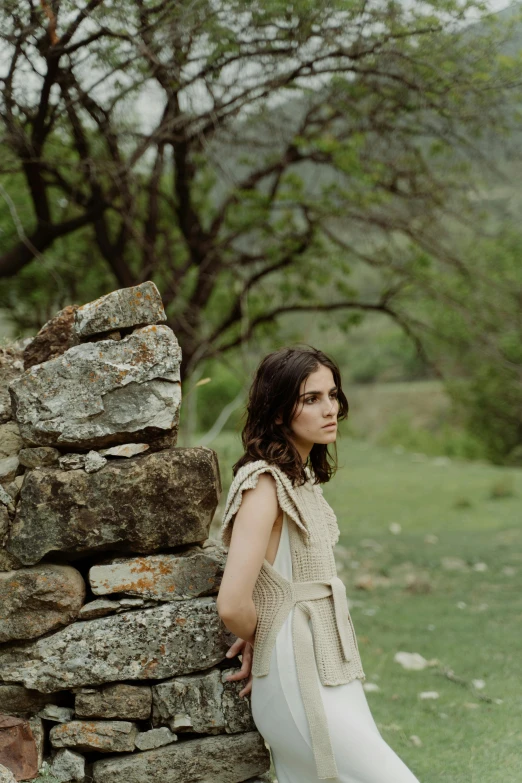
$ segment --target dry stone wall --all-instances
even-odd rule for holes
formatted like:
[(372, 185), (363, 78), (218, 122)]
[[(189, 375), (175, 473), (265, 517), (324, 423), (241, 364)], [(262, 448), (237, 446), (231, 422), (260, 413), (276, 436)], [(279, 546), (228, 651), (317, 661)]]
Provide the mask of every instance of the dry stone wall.
[(152, 282), (118, 291), (86, 305), (66, 307), (31, 340), (0, 350), (0, 781), (35, 779), (43, 769), (53, 775), (42, 780), (106, 783), (233, 783), (267, 780), (269, 753), (252, 720), (249, 700), (238, 698), (245, 681), (230, 682), (225, 678), (240, 665), (224, 656), (234, 639), (217, 615), (216, 600), (227, 551), (208, 534), (221, 489), (217, 455), (208, 448), (176, 448), (180, 403), (180, 347), (166, 320), (159, 292)]

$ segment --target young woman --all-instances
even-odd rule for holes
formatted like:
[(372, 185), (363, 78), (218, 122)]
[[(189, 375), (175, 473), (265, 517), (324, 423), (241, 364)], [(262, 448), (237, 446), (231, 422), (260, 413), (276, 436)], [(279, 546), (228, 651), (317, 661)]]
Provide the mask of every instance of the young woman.
[(348, 407), (337, 365), (322, 352), (309, 347), (282, 349), (266, 356), (258, 368), (250, 392), (242, 439), (245, 453), (233, 468), (234, 480), (229, 491), (221, 531), (222, 541), (230, 548), (217, 600), (218, 612), (226, 627), (238, 637), (226, 655), (242, 654), (242, 669), (228, 679), (249, 678), (239, 696), (251, 693), (252, 719), (270, 748), (278, 783), (315, 783), (324, 779), (344, 783), (419, 783), (415, 777), (380, 735), (367, 703), (362, 683), (365, 678), (343, 584), (336, 573), (333, 548), (340, 534), (336, 519), (320, 488), (335, 473), (336, 461), (327, 448), (336, 441), (338, 421), (347, 417)]

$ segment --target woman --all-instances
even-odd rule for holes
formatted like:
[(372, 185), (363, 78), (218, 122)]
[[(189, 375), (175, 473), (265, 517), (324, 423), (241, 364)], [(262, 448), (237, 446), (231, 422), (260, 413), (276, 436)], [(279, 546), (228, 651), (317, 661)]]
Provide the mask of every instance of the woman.
[(319, 487), (335, 473), (336, 461), (327, 448), (336, 441), (338, 420), (347, 418), (348, 406), (337, 365), (322, 352), (312, 348), (285, 348), (268, 355), (260, 364), (251, 387), (242, 439), (245, 453), (233, 468), (234, 478), (227, 500), (220, 536), (230, 549), (217, 600), (218, 612), (226, 627), (238, 637), (226, 655), (244, 654), (242, 669), (228, 679), (250, 678), (239, 696), (251, 693), (252, 716), (259, 731), (269, 745), (278, 783), (313, 783), (326, 779), (343, 783), (418, 783), (417, 779), (382, 738), (370, 712), (362, 685), (365, 678), (343, 584), (336, 573), (333, 548), (339, 536), (336, 518)]

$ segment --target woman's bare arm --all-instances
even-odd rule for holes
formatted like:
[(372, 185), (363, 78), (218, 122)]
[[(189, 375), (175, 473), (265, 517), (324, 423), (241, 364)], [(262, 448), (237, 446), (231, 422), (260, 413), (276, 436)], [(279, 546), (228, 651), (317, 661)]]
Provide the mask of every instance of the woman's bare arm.
[(247, 490), (243, 493), (242, 502), (234, 520), (227, 560), (217, 599), (217, 607), (219, 615), (228, 629), (237, 636), (253, 644), (257, 617), (252, 597), (254, 586), (265, 557), (272, 529), (279, 513), (279, 508), (274, 477), (267, 473), (262, 473), (255, 488)]

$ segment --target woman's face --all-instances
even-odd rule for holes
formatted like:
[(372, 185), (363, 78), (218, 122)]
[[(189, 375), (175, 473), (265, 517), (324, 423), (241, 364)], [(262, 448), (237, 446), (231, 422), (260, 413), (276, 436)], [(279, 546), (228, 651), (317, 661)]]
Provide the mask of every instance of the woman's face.
[(327, 444), (335, 442), (337, 433), (337, 418), (339, 407), (339, 402), (337, 398), (337, 390), (332, 372), (328, 367), (320, 365), (317, 370), (311, 373), (301, 384), (296, 412), (290, 425), (296, 447), (309, 451), (314, 444)]

